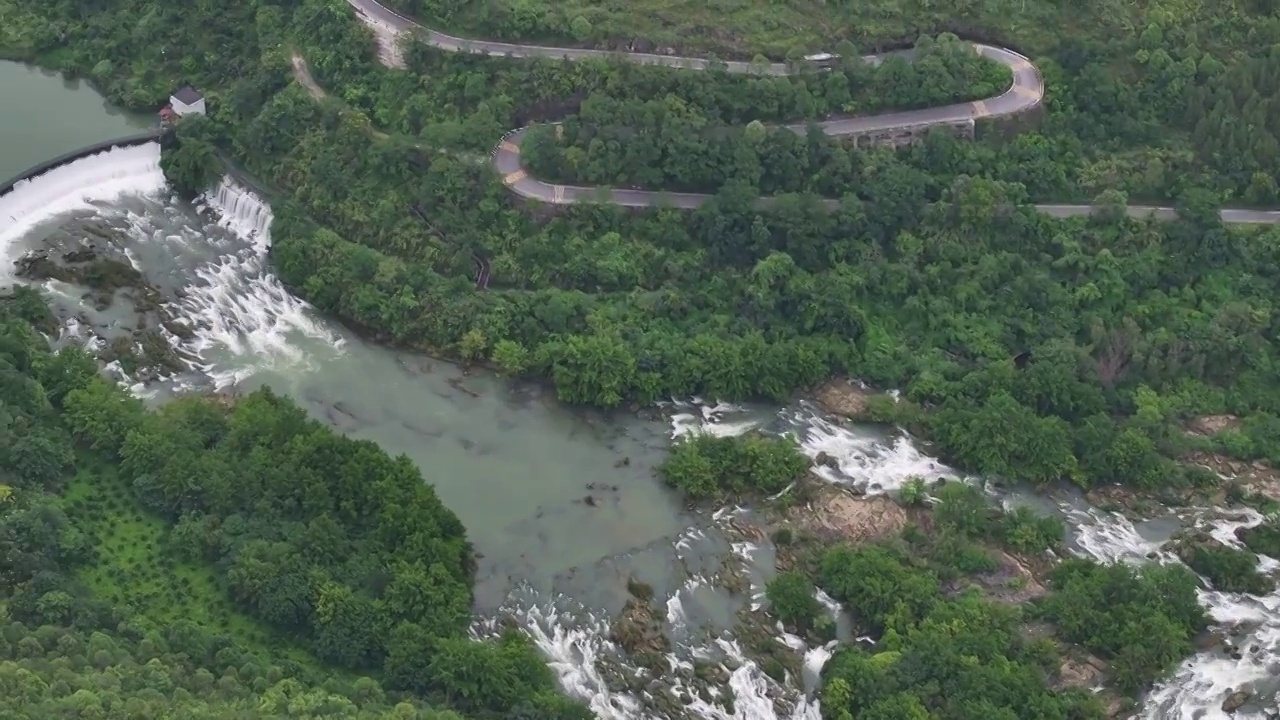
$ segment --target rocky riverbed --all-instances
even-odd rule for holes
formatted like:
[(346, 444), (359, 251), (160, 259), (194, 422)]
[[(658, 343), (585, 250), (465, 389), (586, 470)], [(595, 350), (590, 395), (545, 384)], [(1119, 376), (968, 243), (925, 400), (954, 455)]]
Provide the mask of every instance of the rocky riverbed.
[[(167, 306), (170, 301), (160, 289), (149, 283), (127, 258), (114, 251), (107, 231), (89, 223), (82, 228), (83, 234), (59, 234), (47, 240), (43, 247), (25, 253), (14, 262), (15, 275), (23, 280), (41, 284), (58, 282), (70, 297), (79, 296), (76, 303), (55, 303), (55, 312), (62, 323), (90, 328), (100, 341), (89, 346), (103, 362), (113, 366), (132, 380), (145, 383), (172, 376), (190, 368), (198, 358), (182, 348), (182, 342), (194, 337), (194, 328), (183, 318), (174, 315)], [(91, 312), (100, 317), (111, 317), (105, 323), (90, 316)]]

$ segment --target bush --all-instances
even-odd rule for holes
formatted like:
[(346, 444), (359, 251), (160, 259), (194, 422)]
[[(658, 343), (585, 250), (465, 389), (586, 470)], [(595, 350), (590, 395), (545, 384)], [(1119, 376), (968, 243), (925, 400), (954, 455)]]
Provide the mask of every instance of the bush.
[(1213, 546), (1205, 544), (1197, 544), (1185, 550), (1181, 555), (1184, 561), (1194, 570), (1207, 578), (1216, 589), (1226, 592), (1261, 595), (1269, 593), (1272, 589), (1272, 583), (1256, 571), (1258, 560), (1254, 553), (1225, 546)]
[(1251, 551), (1274, 558), (1280, 558), (1280, 520), (1273, 518), (1255, 527), (1239, 531), (1240, 538)]
[(899, 493), (900, 499), (903, 503), (909, 506), (919, 506), (924, 504), (928, 499), (928, 493), (926, 482), (923, 478), (916, 477), (912, 477), (902, 486)]
[(780, 574), (767, 584), (766, 593), (773, 615), (786, 627), (795, 629), (798, 633), (805, 633), (815, 628), (822, 612), (821, 604), (816, 600), (814, 586), (803, 573), (793, 570)]
[(804, 475), (809, 467), (809, 461), (800, 451), (798, 445), (790, 439), (750, 435), (735, 437), (716, 437), (708, 435), (696, 435), (677, 442), (669, 456), (658, 468), (658, 472), (669, 485), (681, 489), (694, 498), (716, 497), (726, 493), (733, 495), (755, 492), (770, 494), (779, 492)]
[(1198, 579), (1183, 567), (1154, 565), (1135, 568), (1125, 565), (1096, 565), (1087, 561), (1073, 559), (1064, 562), (1054, 569), (1050, 579), (1052, 594), (1039, 605), (1043, 615), (1057, 625), (1063, 637), (1111, 661), (1115, 680), (1124, 689), (1133, 691), (1159, 676), (1191, 651), (1191, 638), (1207, 626), (1207, 618), (1197, 599)]
[(1015, 551), (1030, 554), (1039, 554), (1061, 546), (1065, 537), (1065, 526), (1060, 518), (1039, 515), (1029, 508), (1022, 506), (1003, 516), (1000, 526), (1000, 535), (1004, 543)]

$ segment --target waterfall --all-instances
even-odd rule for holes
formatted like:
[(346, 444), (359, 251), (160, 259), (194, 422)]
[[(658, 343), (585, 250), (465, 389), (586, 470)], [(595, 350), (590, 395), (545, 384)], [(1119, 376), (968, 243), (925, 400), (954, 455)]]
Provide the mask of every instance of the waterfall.
[[(192, 337), (169, 337), (170, 342), (198, 359), (191, 369), (221, 389), (259, 372), (307, 365), (340, 352), (344, 338), (312, 313), (308, 304), (288, 293), (266, 266), (273, 212), (264, 200), (226, 176), (199, 198), (194, 207), (170, 193), (160, 165), (159, 143), (136, 146), (115, 148), (83, 157), (15, 185), (14, 191), (0, 198), (0, 252), (12, 257), (19, 242), (29, 239), (37, 226), (78, 210), (88, 210), (108, 234), (101, 237), (154, 282), (180, 289), (179, 295), (163, 306), (167, 314), (184, 320), (192, 329)], [(0, 272), (0, 285), (13, 280), (8, 266)]]
[(160, 144), (153, 142), (135, 146), (114, 148), (87, 156), (17, 183), (9, 193), (0, 198), (0, 251), (40, 223), (67, 212), (82, 209), (91, 209), (124, 196), (157, 193), (165, 188), (165, 179), (159, 165)]
[(238, 236), (252, 241), (259, 252), (265, 252), (270, 245), (269, 229), (273, 216), (270, 206), (254, 193), (237, 184), (229, 176), (225, 176), (216, 188), (205, 194), (204, 199), (208, 206), (216, 211), (220, 217), (220, 224)]

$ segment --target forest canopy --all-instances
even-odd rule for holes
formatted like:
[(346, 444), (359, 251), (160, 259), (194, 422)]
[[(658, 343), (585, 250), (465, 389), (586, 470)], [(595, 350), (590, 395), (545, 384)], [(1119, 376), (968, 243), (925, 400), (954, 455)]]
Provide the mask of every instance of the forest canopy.
[[(207, 87), (213, 115), (199, 137), (279, 191), (272, 257), (281, 279), (317, 306), (384, 342), (491, 365), (505, 374), (548, 380), (565, 402), (608, 407), (686, 396), (781, 400), (836, 373), (903, 390), (905, 399), (892, 418), (935, 441), (942, 456), (967, 470), (1041, 483), (1066, 478), (1088, 487), (1117, 480), (1147, 489), (1205, 481), (1177, 464), (1189, 451), (1210, 449), (1245, 459), (1280, 457), (1280, 396), (1277, 392), (1275, 228), (1224, 227), (1214, 212), (1221, 203), (1277, 203), (1266, 83), (1280, 27), (1235, 3), (1217, 19), (1142, 17), (1143, 33), (1125, 36), (1105, 11), (1063, 37), (1047, 37), (1035, 23), (1060, 11), (1035, 1), (1007, 14), (984, 6), (985, 39), (1024, 49), (1045, 74), (1049, 99), (1037, 117), (981, 128), (976, 142), (937, 132), (908, 148), (859, 148), (820, 133), (758, 132), (751, 123), (821, 115), (839, 84), (857, 108), (892, 108), (973, 91), (985, 78), (982, 64), (941, 42), (921, 44), (936, 60), (763, 79), (610, 61), (571, 62), (480, 57), (406, 44), (403, 70), (382, 67), (372, 36), (344, 3), (239, 1), (217, 11), (152, 12), (154, 0), (111, 0), (90, 24), (71, 3), (5, 0), (16, 8), (12, 52), (94, 78), (117, 100), (143, 108), (160, 102), (180, 79)], [(579, 178), (643, 183), (716, 189), (715, 199), (695, 212), (586, 206), (539, 213), (511, 196), (481, 157), (507, 129), (545, 120), (566, 120), (564, 135), (533, 161)], [(1214, 412), (1243, 417), (1246, 438), (1188, 439), (1177, 427), (1189, 418)], [(1117, 208), (1137, 199), (1171, 203), (1182, 219), (1168, 223), (1126, 218)], [(1034, 212), (1029, 202), (1087, 202), (1096, 198), (1103, 213), (1060, 221)], [(179, 59), (129, 41), (140, 17), (149, 31), (193, 51)], [(309, 67), (325, 97), (293, 81), (294, 53)], [(204, 153), (193, 151), (169, 164), (199, 178)], [(934, 12), (920, 10), (919, 34), (949, 30)], [(767, 210), (754, 204), (760, 192), (783, 193)], [(485, 288), (476, 288), (476, 258), (487, 268)], [(839, 199), (833, 211), (807, 192)], [(689, 134), (698, 125), (728, 132)]]
[(525, 635), (509, 632), (489, 642), (469, 638), (473, 560), (462, 526), (406, 457), (392, 458), (371, 442), (347, 439), (310, 419), (292, 402), (264, 389), (228, 403), (218, 398), (182, 397), (154, 411), (98, 375), (96, 360), (76, 348), (53, 352), (37, 329), (51, 319), (38, 292), (22, 288), (0, 302), (0, 612), (6, 622), (0, 637), (0, 717), (45, 717), (72, 710), (85, 717), (121, 717), (160, 712), (153, 717), (301, 717), (304, 712), (333, 717), (451, 719), (462, 716), (428, 709), (427, 702), (475, 718), (503, 718), (520, 708), (526, 718), (589, 718), (589, 712), (561, 697), (550, 670)]
[[(903, 392), (879, 417), (917, 431), (958, 467), (1015, 481), (1126, 484), (1149, 490), (1217, 481), (1180, 463), (1198, 449), (1250, 460), (1280, 460), (1280, 356), (1276, 352), (1280, 230), (1223, 226), (1218, 206), (1280, 203), (1279, 18), (1251, 0), (1196, 5), (990, 0), (957, 21), (954, 8), (917, 2), (771, 6), (721, 33), (705, 33), (706, 8), (654, 15), (605, 4), (395, 2), (397, 8), (455, 28), (616, 48), (652, 27), (682, 47), (786, 57), (851, 38), (865, 49), (909, 46), (947, 31), (1020, 49), (1043, 70), (1049, 98), (1039, 113), (1010, 124), (980, 124), (975, 141), (936, 131), (908, 148), (858, 147), (817, 133), (774, 132), (763, 124), (974, 97), (1005, 78), (943, 43), (920, 42), (937, 60), (761, 80), (608, 61), (574, 63), (450, 54), (413, 42), (403, 48), (404, 69), (383, 68), (372, 33), (338, 0), (247, 0), (176, 5), (155, 0), (0, 0), (0, 52), (91, 79), (117, 103), (152, 112), (184, 81), (207, 92), (210, 121), (183, 133), (165, 168), (190, 193), (209, 177), (209, 158), (225, 154), (278, 192), (271, 259), (281, 279), (317, 307), (383, 342), (491, 365), (505, 374), (550, 381), (564, 402), (609, 408), (673, 397), (782, 400), (837, 373)], [(48, 352), (24, 322), (39, 321), (28, 296), (5, 319), (5, 453), (20, 459), (3, 508), (7, 627), (0, 677), (67, 674), (22, 701), (31, 713), (160, 704), (153, 693), (101, 690), (101, 680), (152, 668), (176, 711), (212, 715), (279, 702), (370, 716), (572, 718), (588, 712), (563, 700), (527, 640), (467, 641), (471, 563), (462, 528), (407, 463), (320, 429), (288, 401), (264, 391), (228, 409), (191, 399), (154, 414), (95, 376), (86, 356)], [(818, 581), (890, 642), (879, 655), (849, 648), (831, 662), (823, 707), (858, 717), (1068, 716), (1085, 702), (1048, 693), (1036, 680), (1047, 656), (1017, 637), (1008, 614), (940, 593), (940, 574), (882, 548), (833, 551)], [(1167, 668), (1202, 624), (1187, 576), (1067, 565), (1042, 613), (1140, 685)], [(532, 207), (508, 194), (483, 157), (509, 128), (563, 119), (562, 136), (533, 131), (530, 162), (553, 179), (715, 191), (700, 210)], [(942, 518), (956, 542), (995, 538), (1035, 551), (1060, 541), (1060, 531), (1024, 517), (976, 524), (959, 490)], [(194, 608), (187, 585), (222, 600), (176, 639), (159, 634), (155, 595)], [(737, 489), (711, 458), (728, 451), (707, 440), (682, 451), (695, 493)], [(1240, 428), (1219, 438), (1188, 437), (1182, 423), (1215, 412), (1240, 416)], [(1095, 201), (1102, 211), (1092, 218), (1051, 219), (1029, 204)], [(761, 447), (731, 450), (760, 456), (767, 490), (791, 477), (792, 466)], [(1179, 221), (1128, 219), (1122, 206), (1139, 200), (1177, 206)], [(306, 674), (316, 663), (370, 676), (334, 688)], [(146, 562), (121, 556), (120, 532), (152, 542)], [(978, 698), (994, 684), (1023, 689), (1000, 703)], [(1257, 549), (1276, 545), (1274, 525), (1249, 536)], [(303, 658), (250, 663), (240, 653), (284, 653)], [(297, 60), (312, 69), (318, 88), (295, 81)], [(478, 257), (493, 273), (483, 288), (472, 275)], [(317, 492), (296, 494), (295, 468)], [(920, 675), (946, 679), (935, 688), (909, 682)], [(410, 529), (403, 507), (426, 518)]]

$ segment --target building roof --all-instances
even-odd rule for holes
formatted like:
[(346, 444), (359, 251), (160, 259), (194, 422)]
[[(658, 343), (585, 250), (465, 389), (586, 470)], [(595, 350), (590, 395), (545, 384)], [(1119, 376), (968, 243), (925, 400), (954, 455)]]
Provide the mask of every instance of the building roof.
[(172, 97), (179, 102), (185, 105), (191, 105), (203, 99), (203, 95), (198, 91), (189, 85), (186, 85), (177, 90)]

